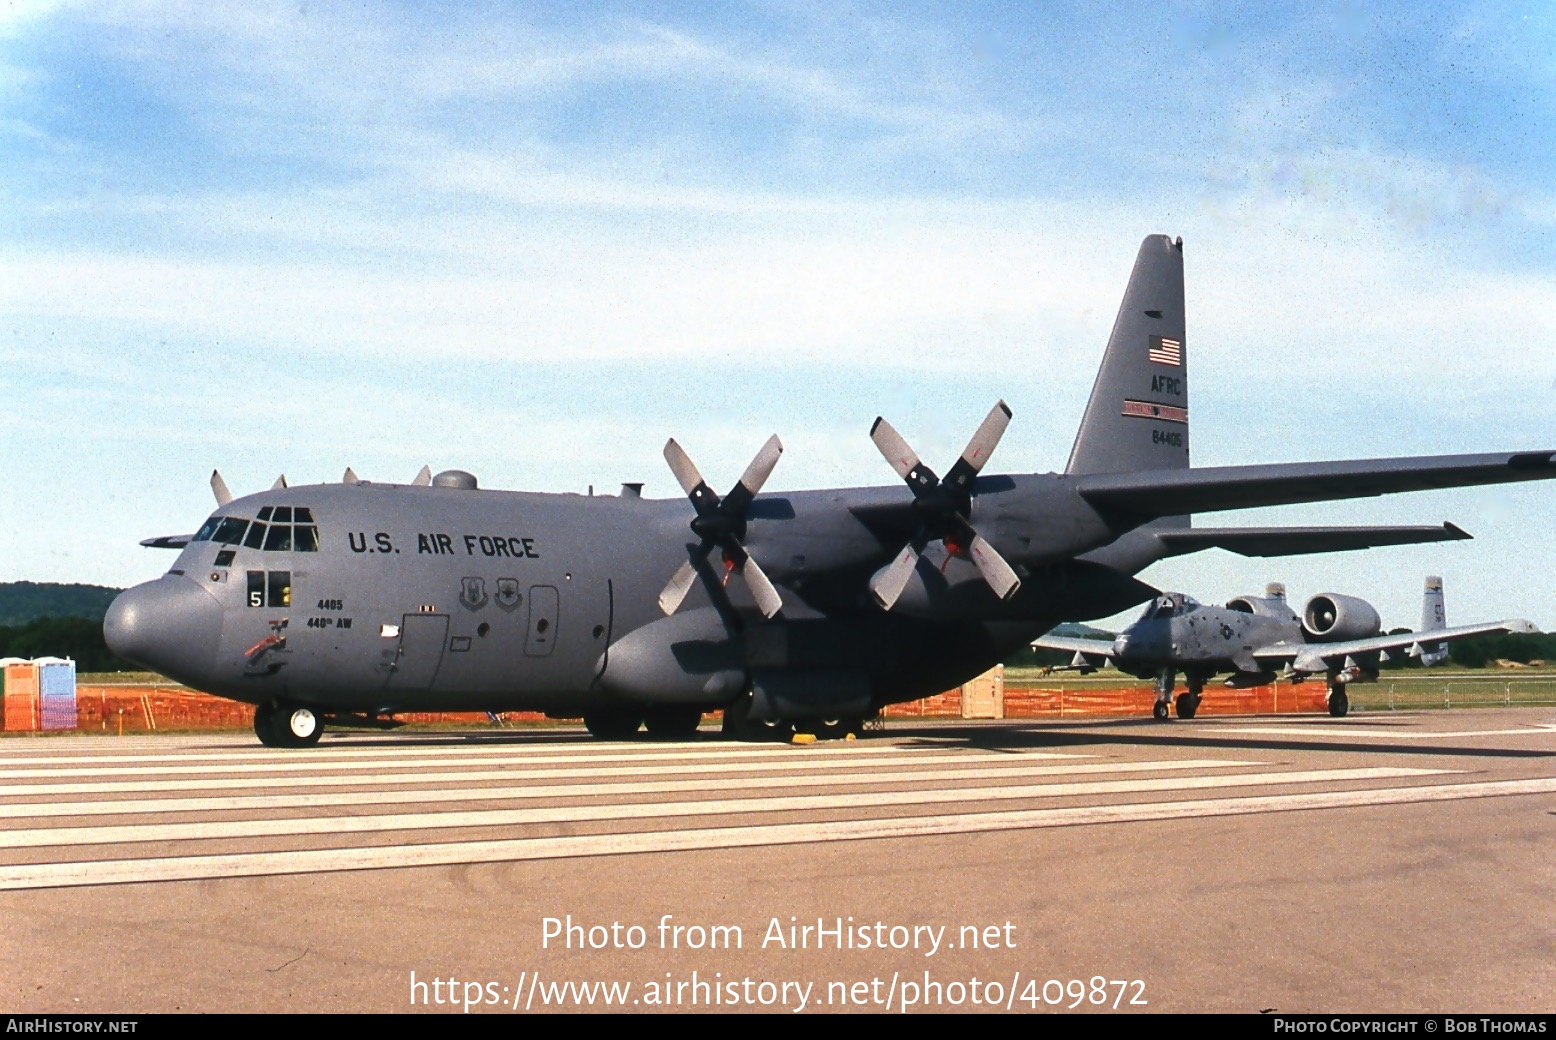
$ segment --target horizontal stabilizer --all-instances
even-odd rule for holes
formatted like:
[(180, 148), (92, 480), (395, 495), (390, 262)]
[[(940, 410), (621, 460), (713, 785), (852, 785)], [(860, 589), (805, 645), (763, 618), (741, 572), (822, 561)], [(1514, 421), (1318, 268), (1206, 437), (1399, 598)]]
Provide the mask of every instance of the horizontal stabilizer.
[(1169, 557), (1218, 547), (1248, 557), (1268, 557), (1365, 549), (1383, 546), (1418, 544), (1469, 539), (1473, 536), (1451, 523), (1441, 525), (1320, 527), (1210, 528), (1165, 530), (1155, 534)]
[(164, 549), (184, 549), (193, 538), (193, 534), (181, 534), (183, 535), (160, 536), (143, 540), (138, 544), (144, 547)]
[(1149, 517), (1375, 496), (1394, 493), (1556, 478), (1556, 450), (1543, 452), (1416, 457), (1091, 474), (1076, 478), (1077, 491), (1094, 506)]

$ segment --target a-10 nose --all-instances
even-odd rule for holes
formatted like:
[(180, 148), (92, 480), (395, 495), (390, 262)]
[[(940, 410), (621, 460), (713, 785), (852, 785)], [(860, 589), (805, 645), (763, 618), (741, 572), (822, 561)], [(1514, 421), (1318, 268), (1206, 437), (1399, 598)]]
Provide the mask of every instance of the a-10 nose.
[(170, 574), (127, 590), (113, 601), (104, 617), (103, 632), (109, 648), (118, 656), (187, 683), (198, 683), (206, 677), (215, 658), (223, 622), (222, 606), (216, 598), (189, 578)]

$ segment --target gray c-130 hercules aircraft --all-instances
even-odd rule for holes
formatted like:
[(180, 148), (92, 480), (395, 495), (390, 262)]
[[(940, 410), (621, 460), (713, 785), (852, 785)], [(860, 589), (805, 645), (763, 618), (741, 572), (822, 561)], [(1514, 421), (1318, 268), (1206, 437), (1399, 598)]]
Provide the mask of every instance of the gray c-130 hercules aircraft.
[(880, 418), (870, 436), (907, 485), (759, 494), (783, 450), (774, 436), (728, 495), (719, 498), (673, 439), (664, 455), (688, 499), (649, 500), (629, 484), (618, 497), (479, 490), (475, 478), (456, 469), (400, 486), (347, 479), (336, 485), (285, 486), (234, 500), (213, 473), (218, 509), (194, 535), (149, 539), (145, 544), (183, 550), (168, 574), (122, 593), (105, 616), (104, 634), (114, 652), (205, 691), (255, 704), (256, 735), (271, 746), (313, 744), (325, 725), (389, 726), (398, 712), (537, 710), (583, 722), (598, 737), (693, 735), (703, 711), (723, 709), (726, 734), (746, 739), (794, 725), (825, 732), (855, 729), (884, 705), (942, 691), (978, 674), (1061, 622), (1105, 618), (1160, 594), (1133, 575), (1160, 558), (1217, 546), (1252, 556), (1320, 552), (1468, 537), (1455, 527), (1192, 528), (1190, 513), (1551, 478), (1554, 451), (1190, 468), (1182, 240), (1153, 234), (1142, 243), (1065, 472), (997, 475), (982, 472), (1012, 414), (1000, 401), (942, 479)]

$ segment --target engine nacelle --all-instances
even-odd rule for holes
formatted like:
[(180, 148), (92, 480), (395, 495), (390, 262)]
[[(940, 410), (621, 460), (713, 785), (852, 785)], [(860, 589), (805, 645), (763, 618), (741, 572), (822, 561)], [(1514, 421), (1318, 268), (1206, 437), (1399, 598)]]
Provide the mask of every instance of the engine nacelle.
[(1381, 630), (1380, 616), (1372, 605), (1358, 598), (1329, 593), (1314, 595), (1306, 604), (1302, 617), (1302, 627), (1310, 639), (1320, 642), (1336, 642), (1365, 638), (1379, 634)]

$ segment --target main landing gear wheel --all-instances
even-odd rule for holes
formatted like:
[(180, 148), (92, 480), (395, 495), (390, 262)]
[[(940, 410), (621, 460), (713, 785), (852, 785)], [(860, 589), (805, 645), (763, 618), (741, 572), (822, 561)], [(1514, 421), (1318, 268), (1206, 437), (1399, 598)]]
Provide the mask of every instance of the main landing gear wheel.
[(1169, 707), (1167, 702), (1163, 700), (1158, 700), (1153, 705), (1152, 713), (1154, 718), (1158, 721), (1164, 721), (1168, 719), (1169, 715)]
[(604, 710), (587, 713), (583, 716), (585, 726), (589, 733), (597, 739), (610, 740), (628, 740), (635, 736), (643, 720), (638, 714), (631, 710)]
[(1328, 703), (1329, 715), (1336, 717), (1345, 717), (1348, 712), (1348, 696), (1343, 687), (1330, 692)]
[(1192, 693), (1184, 693), (1177, 696), (1175, 703), (1177, 715), (1180, 719), (1187, 720), (1194, 718), (1200, 703), (1200, 696)]
[(645, 721), (648, 732), (654, 738), (664, 740), (690, 740), (696, 737), (702, 714), (699, 707), (662, 706), (649, 709), (645, 714)]
[(774, 722), (755, 720), (750, 717), (752, 698), (748, 693), (739, 697), (723, 710), (722, 734), (725, 739), (748, 742), (772, 742), (786, 740), (794, 733), (794, 725), (784, 722)]

